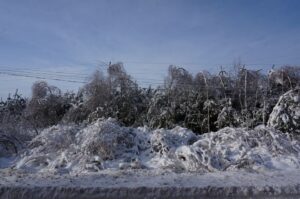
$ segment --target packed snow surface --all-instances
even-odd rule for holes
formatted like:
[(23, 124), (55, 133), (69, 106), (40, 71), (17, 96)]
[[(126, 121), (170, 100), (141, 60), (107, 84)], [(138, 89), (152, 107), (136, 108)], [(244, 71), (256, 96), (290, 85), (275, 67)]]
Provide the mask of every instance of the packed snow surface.
[(167, 170), (171, 170), (175, 172), (188, 172), (236, 171), (238, 170), (253, 171), (262, 171), (296, 169), (299, 168), (300, 162), (299, 154), (300, 150), (300, 143), (289, 135), (264, 126), (260, 126), (252, 130), (228, 128), (198, 136), (191, 131), (187, 129), (179, 127), (169, 130), (163, 129), (151, 130), (146, 127), (136, 128), (122, 127), (114, 119), (102, 120), (100, 119), (93, 123), (85, 125), (57, 125), (44, 130), (28, 144), (31, 147), (24, 152), (14, 161), (13, 168), (29, 172), (61, 174), (72, 174), (98, 172), (105, 170), (124, 170), (139, 169), (150, 170), (154, 169)]
[(201, 173), (176, 173), (164, 170), (111, 170), (109, 169), (100, 171), (96, 173), (88, 173), (74, 176), (66, 174), (60, 175), (55, 175), (44, 173), (32, 174), (13, 169), (0, 170), (0, 198), (80, 198), (108, 198), (113, 199), (126, 198), (130, 199), (175, 198), (215, 198), (259, 198), (263, 199), (270, 198), (299, 198), (300, 190), (300, 183), (299, 185), (300, 174), (299, 170), (277, 171), (259, 173), (255, 172), (233, 171)]

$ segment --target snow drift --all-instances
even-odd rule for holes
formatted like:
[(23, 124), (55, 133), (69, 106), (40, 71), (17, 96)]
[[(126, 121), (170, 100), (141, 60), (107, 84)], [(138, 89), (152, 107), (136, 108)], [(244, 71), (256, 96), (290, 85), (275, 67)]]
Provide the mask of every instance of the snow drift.
[(61, 173), (76, 173), (95, 172), (107, 169), (170, 169), (177, 172), (184, 171), (212, 171), (235, 170), (241, 169), (258, 171), (261, 170), (285, 169), (290, 168), (292, 169), (299, 168), (300, 163), (299, 159), (300, 145), (299, 141), (290, 137), (289, 134), (285, 134), (270, 128), (261, 126), (251, 130), (228, 128), (224, 128), (217, 132), (213, 132), (197, 136), (191, 131), (187, 129), (179, 127), (169, 130), (163, 129), (151, 130), (146, 127), (140, 128), (121, 127), (114, 119), (102, 120), (100, 119), (93, 123), (88, 125), (58, 125), (44, 130), (35, 138), (29, 144), (30, 148), (22, 154), (20, 158), (15, 165), (16, 168), (34, 172)]

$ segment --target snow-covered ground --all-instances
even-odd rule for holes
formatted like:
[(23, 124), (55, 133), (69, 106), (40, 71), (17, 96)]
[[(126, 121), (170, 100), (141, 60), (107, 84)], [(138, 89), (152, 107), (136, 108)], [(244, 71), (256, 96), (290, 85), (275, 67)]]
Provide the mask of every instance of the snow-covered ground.
[(94, 173), (89, 173), (78, 175), (53, 175), (45, 173), (35, 174), (24, 173), (24, 172), (7, 169), (0, 171), (0, 198), (99, 198), (128, 198), (132, 199), (139, 198), (299, 198), (300, 190), (300, 174), (299, 170), (295, 170), (264, 172), (226, 171), (220, 172), (198, 173), (177, 173), (167, 170), (159, 170), (155, 169), (149, 170), (113, 170), (109, 169)]

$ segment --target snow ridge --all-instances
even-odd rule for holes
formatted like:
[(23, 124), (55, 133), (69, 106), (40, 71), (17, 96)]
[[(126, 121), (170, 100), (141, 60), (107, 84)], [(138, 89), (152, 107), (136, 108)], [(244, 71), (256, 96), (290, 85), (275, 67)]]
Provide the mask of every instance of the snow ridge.
[(99, 119), (91, 124), (85, 125), (57, 125), (44, 130), (30, 142), (30, 148), (21, 155), (15, 166), (18, 169), (25, 170), (30, 172), (71, 173), (69, 174), (96, 172), (101, 170), (138, 169), (170, 169), (177, 172), (186, 171), (203, 172), (222, 171), (229, 170), (233, 171), (242, 169), (248, 171), (295, 169), (299, 168), (300, 162), (299, 154), (300, 150), (300, 145), (299, 141), (286, 134), (269, 127), (259, 126), (252, 130), (248, 130), (240, 128), (231, 128), (227, 127), (218, 131), (205, 134), (198, 136), (186, 128), (178, 127), (169, 130), (163, 129), (151, 130), (147, 127), (133, 128), (120, 126), (116, 120), (111, 119), (105, 120)]

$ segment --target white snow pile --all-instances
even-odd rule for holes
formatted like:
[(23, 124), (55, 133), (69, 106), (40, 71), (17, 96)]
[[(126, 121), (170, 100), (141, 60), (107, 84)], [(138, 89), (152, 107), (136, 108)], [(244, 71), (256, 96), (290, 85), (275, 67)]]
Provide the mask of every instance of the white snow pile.
[(176, 155), (184, 166), (185, 170), (194, 171), (214, 171), (246, 169), (247, 170), (265, 170), (294, 168), (298, 168), (300, 164), (299, 154), (300, 150), (300, 143), (297, 141), (290, 138), (288, 134), (285, 134), (270, 128), (259, 126), (253, 130), (237, 129), (227, 127), (216, 132), (208, 133), (200, 136), (199, 140), (192, 145), (179, 147), (176, 151)]
[(300, 88), (296, 88), (296, 89), (288, 91), (288, 92), (281, 96), (278, 102), (270, 115), (268, 123), (268, 126), (273, 127), (280, 130), (284, 132), (288, 132), (300, 134)]
[(225, 128), (217, 132), (208, 133), (197, 137), (194, 133), (187, 129), (179, 127), (169, 130), (163, 129), (151, 130), (146, 127), (140, 128), (121, 127), (114, 119), (102, 120), (100, 119), (93, 123), (88, 125), (59, 125), (46, 129), (39, 135), (30, 142), (30, 148), (25, 152), (21, 156), (15, 165), (16, 169), (22, 169), (30, 172), (65, 173), (74, 173), (95, 172), (106, 169), (171, 169), (177, 171), (202, 171), (235, 170), (239, 169), (254, 170), (268, 170), (277, 169), (298, 168), (300, 164), (299, 158), (300, 144), (297, 140), (293, 139), (287, 134), (282, 133), (271, 128), (261, 127), (251, 130), (229, 128)]
[(31, 141), (29, 150), (22, 154), (21, 158), (15, 166), (19, 169), (24, 169), (28, 171), (43, 172), (76, 172), (97, 171), (110, 168), (119, 169), (138, 169), (150, 167), (163, 167), (165, 163), (155, 156), (165, 156), (171, 149), (174, 152), (177, 147), (189, 144), (193, 141), (197, 140), (196, 136), (189, 130), (179, 127), (169, 130), (159, 129), (154, 131), (150, 131), (146, 128), (136, 128), (121, 127), (114, 119), (102, 120), (100, 119), (95, 122), (87, 126), (67, 125), (59, 125), (46, 129), (39, 135)]

